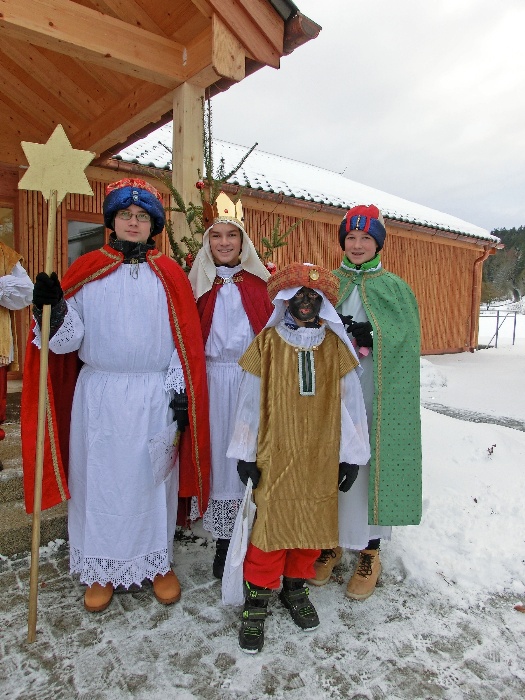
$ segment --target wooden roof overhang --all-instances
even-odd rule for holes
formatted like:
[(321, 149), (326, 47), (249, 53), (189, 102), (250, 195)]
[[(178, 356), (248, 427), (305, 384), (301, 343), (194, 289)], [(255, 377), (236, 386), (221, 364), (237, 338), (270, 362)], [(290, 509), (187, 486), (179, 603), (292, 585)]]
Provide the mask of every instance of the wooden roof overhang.
[(171, 118), (176, 90), (186, 82), (215, 95), (263, 66), (279, 67), (281, 57), (318, 34), (320, 27), (300, 13), (295, 5), (286, 0), (112, 0), (0, 0), (0, 163), (25, 166), (26, 162), (20, 141), (46, 142), (57, 124), (62, 124), (74, 148), (103, 153), (113, 153)]

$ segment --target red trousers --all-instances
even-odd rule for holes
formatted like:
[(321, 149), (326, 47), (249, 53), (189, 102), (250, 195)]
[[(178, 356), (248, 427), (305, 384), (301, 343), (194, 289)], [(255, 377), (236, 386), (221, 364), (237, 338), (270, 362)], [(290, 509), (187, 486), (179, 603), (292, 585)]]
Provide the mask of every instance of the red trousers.
[(315, 577), (314, 564), (322, 551), (318, 549), (285, 549), (268, 552), (264, 552), (250, 543), (248, 547), (243, 570), (245, 580), (260, 587), (275, 589), (279, 588), (281, 576), (292, 578), (310, 579)]
[[(5, 422), (6, 417), (7, 395), (7, 365), (0, 366), (0, 425)], [(5, 437), (4, 431), (0, 429), (0, 441)]]

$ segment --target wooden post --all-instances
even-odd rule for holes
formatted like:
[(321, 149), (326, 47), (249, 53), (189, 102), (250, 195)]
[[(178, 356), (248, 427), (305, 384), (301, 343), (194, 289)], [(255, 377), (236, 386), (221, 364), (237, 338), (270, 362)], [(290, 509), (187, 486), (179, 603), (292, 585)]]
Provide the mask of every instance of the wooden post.
[[(183, 83), (174, 91), (173, 112), (173, 124), (172, 183), (182, 197), (186, 205), (191, 201), (195, 203), (200, 203), (200, 195), (195, 185), (203, 168), (203, 111), (204, 89), (188, 83)], [(189, 233), (183, 213), (172, 213), (173, 231), (176, 242), (180, 242), (181, 238)]]
[[(30, 644), (35, 641), (36, 633), (40, 532), (44, 446), (46, 410), (47, 400), (47, 379), (51, 306), (46, 304), (43, 308), (41, 332), (41, 341), (39, 379), (39, 390), (37, 436), (35, 467), (35, 483), (32, 528), (32, 534), (28, 620), (28, 635), (27, 640)], [(53, 190), (50, 195), (48, 203), (48, 222), (46, 248), (45, 271), (49, 276), (53, 270), (53, 263), (56, 231), (57, 191)]]

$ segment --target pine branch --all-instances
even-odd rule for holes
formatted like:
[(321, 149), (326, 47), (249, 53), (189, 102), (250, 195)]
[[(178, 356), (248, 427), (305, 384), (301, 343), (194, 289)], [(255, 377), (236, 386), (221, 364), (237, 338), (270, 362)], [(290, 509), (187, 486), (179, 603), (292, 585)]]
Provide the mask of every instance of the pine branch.
[(278, 216), (270, 235), (270, 239), (265, 237), (261, 240), (264, 250), (262, 257), (264, 262), (269, 261), (276, 249), (287, 245), (287, 238), (305, 219), (303, 218), (291, 225), (285, 232), (281, 234), (280, 231), (281, 217)]

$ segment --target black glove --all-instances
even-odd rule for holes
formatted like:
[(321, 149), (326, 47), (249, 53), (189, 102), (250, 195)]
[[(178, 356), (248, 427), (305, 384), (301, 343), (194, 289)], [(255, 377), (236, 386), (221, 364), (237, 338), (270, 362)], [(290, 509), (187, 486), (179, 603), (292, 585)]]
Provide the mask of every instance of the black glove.
[(52, 272), (50, 276), (44, 272), (40, 272), (36, 276), (33, 293), (33, 303), (38, 309), (42, 309), (46, 304), (52, 307), (58, 304), (63, 297), (63, 292), (56, 272)]
[(338, 479), (339, 483), (339, 490), (345, 493), (349, 490), (355, 481), (358, 475), (359, 467), (358, 465), (341, 462), (339, 465), (339, 475)]
[(371, 348), (373, 346), (373, 342), (372, 333), (373, 329), (372, 324), (368, 321), (364, 322), (354, 322), (351, 327), (350, 331), (354, 337), (358, 346), (363, 347)]
[(189, 423), (188, 406), (188, 399), (186, 391), (176, 392), (172, 400), (169, 405), (173, 410), (174, 414), (174, 419), (178, 425), (178, 429), (180, 433), (184, 432), (186, 427)]
[(338, 314), (339, 317), (341, 321), (344, 326), (347, 333), (351, 333), (351, 329), (354, 324), (353, 317), (350, 315), (346, 315)]
[(249, 462), (242, 460), (238, 460), (237, 467), (238, 474), (240, 478), (242, 483), (246, 486), (249, 478), (251, 478), (253, 487), (255, 489), (259, 483), (261, 472), (258, 468), (256, 462)]

